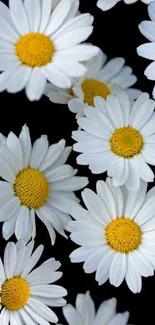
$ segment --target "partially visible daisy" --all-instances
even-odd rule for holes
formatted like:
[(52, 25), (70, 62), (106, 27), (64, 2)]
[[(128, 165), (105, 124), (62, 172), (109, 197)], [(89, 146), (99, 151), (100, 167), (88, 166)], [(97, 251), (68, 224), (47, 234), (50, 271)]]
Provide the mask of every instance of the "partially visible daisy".
[(119, 91), (116, 96), (110, 95), (108, 96), (106, 101), (100, 97), (95, 97), (94, 101), (96, 109), (92, 107), (88, 107), (84, 109), (86, 117), (82, 117), (78, 119), (78, 124), (83, 131), (74, 131), (72, 134), (73, 139), (79, 143), (74, 144), (74, 150), (81, 153), (77, 158), (77, 163), (83, 165), (88, 165), (92, 173), (97, 174), (103, 173), (107, 171), (108, 176), (113, 177), (113, 186), (122, 186), (124, 183), (129, 190), (138, 190), (140, 183), (140, 179), (149, 182), (153, 182), (154, 178), (154, 174), (148, 164), (155, 165), (155, 114), (154, 110), (155, 106), (155, 101), (150, 99), (148, 93), (142, 93), (131, 108), (130, 101), (125, 91)]
[(49, 84), (46, 85), (45, 92), (46, 96), (48, 96), (51, 101), (55, 103), (66, 104), (68, 103), (68, 107), (72, 112), (77, 114), (76, 117), (83, 116), (84, 114), (84, 107), (90, 106), (94, 106), (94, 96), (100, 96), (105, 99), (106, 99), (109, 94), (116, 94), (119, 89), (125, 89), (129, 95), (131, 101), (135, 100), (141, 93), (140, 89), (130, 88), (137, 80), (136, 76), (132, 73), (132, 69), (128, 66), (124, 66), (125, 62), (124, 58), (118, 57), (111, 60), (107, 62), (107, 58), (105, 54), (100, 50), (99, 55), (85, 63), (86, 69), (87, 67), (87, 72), (83, 78), (80, 78), (73, 81), (73, 88), (66, 90), (59, 89)]
[[(99, 0), (97, 1), (97, 5), (101, 10), (105, 11), (110, 9), (116, 5), (117, 3), (121, 1), (122, 0)], [(124, 3), (127, 4), (132, 4), (138, 1), (139, 0), (124, 0)], [(141, 0), (143, 3), (148, 4), (153, 1), (155, 0)]]
[(114, 187), (110, 178), (106, 178), (106, 182), (102, 181), (97, 181), (97, 194), (89, 189), (85, 189), (82, 193), (82, 197), (87, 209), (86, 210), (80, 206), (73, 208), (71, 214), (75, 221), (70, 221), (67, 226), (67, 230), (71, 232), (71, 240), (80, 246), (82, 246), (71, 253), (70, 258), (73, 263), (84, 262), (83, 268), (86, 273), (96, 272), (95, 278), (100, 286), (109, 279), (110, 283), (116, 287), (120, 286), (124, 278), (130, 290), (134, 293), (140, 293), (142, 286), (142, 276), (146, 277), (153, 276), (155, 267), (155, 186), (146, 195), (147, 183), (142, 180), (138, 192), (128, 192), (124, 186), (116, 188)]
[(29, 100), (39, 100), (43, 94), (47, 80), (58, 87), (65, 88), (71, 87), (73, 77), (83, 76), (86, 71), (85, 66), (79, 62), (89, 59), (98, 54), (98, 48), (91, 45), (79, 44), (86, 40), (92, 32), (93, 17), (89, 14), (85, 14), (76, 16), (79, 4), (79, 0), (61, 0), (52, 13), (52, 0), (9, 0), (10, 9), (0, 2), (0, 29), (1, 33), (0, 44), (0, 71), (3, 71), (0, 75), (0, 91), (6, 90), (11, 93), (19, 92), (25, 88), (26, 94)]
[[(141, 32), (151, 43), (146, 43), (138, 47), (137, 50), (138, 55), (150, 60), (154, 61), (145, 69), (144, 74), (148, 79), (153, 80), (155, 81), (155, 2), (152, 2), (148, 7), (148, 13), (151, 20), (152, 21), (144, 21), (140, 23), (139, 28)], [(155, 86), (154, 86), (152, 95), (155, 99)]]
[(32, 253), (34, 245), (33, 240), (26, 246), (24, 241), (20, 241), (15, 244), (13, 242), (9, 242), (6, 246), (4, 254), (4, 264), (0, 258), (0, 303), (1, 307), (0, 316), (0, 324), (3, 325), (14, 324), (21, 325), (37, 325), (35, 324), (49, 325), (49, 322), (57, 323), (58, 319), (56, 315), (48, 306), (56, 307), (63, 306), (67, 303), (63, 297), (67, 295), (67, 291), (63, 287), (53, 284), (56, 281), (62, 276), (62, 272), (54, 272), (59, 269), (61, 264), (53, 258), (50, 258), (34, 270), (33, 269), (41, 257), (44, 248), (42, 244)]
[(89, 292), (85, 293), (87, 294), (78, 294), (76, 298), (76, 307), (74, 308), (71, 304), (67, 304), (63, 309), (63, 313), (69, 325), (76, 325), (74, 324), (83, 325), (101, 325), (99, 324), (106, 325), (126, 325), (128, 321), (129, 316), (129, 312), (119, 313), (116, 312), (117, 300), (114, 298), (107, 300), (104, 301), (99, 307), (98, 311), (96, 313), (95, 309), (95, 305), (91, 297)]
[(17, 239), (26, 239), (35, 238), (36, 234), (36, 226), (35, 215), (37, 215), (47, 228), (51, 238), (52, 244), (54, 244), (56, 235), (54, 229), (63, 236), (66, 237), (64, 230), (65, 226), (70, 219), (69, 213), (72, 207), (77, 204), (78, 200), (73, 192), (82, 188), (87, 185), (88, 181), (86, 177), (76, 177), (77, 170), (73, 169), (70, 165), (65, 164), (68, 157), (71, 151), (71, 147), (65, 147), (65, 140), (62, 140), (57, 143), (50, 146), (46, 135), (41, 136), (32, 146), (28, 127), (24, 126), (18, 138), (14, 133), (10, 132), (7, 138), (1, 135), (0, 139), (2, 144), (0, 148), (0, 176), (6, 181), (0, 181), (0, 222), (4, 222), (2, 230), (3, 232), (3, 237), (7, 240), (15, 233)]

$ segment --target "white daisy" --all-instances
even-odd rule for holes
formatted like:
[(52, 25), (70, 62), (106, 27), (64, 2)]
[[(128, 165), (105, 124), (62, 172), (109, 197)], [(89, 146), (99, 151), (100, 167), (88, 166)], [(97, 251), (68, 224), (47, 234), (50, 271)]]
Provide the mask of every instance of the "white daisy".
[[(144, 74), (147, 78), (151, 80), (155, 80), (155, 2), (152, 2), (148, 7), (148, 13), (151, 20), (152, 21), (144, 21), (140, 23), (139, 28), (141, 32), (151, 43), (146, 43), (138, 47), (137, 50), (138, 55), (150, 60), (154, 61), (145, 69)], [(154, 86), (152, 95), (155, 99), (155, 86)]]
[(128, 286), (133, 293), (137, 293), (141, 291), (142, 283), (142, 276), (146, 277), (154, 275), (155, 263), (155, 186), (146, 195), (147, 183), (142, 181), (137, 192), (128, 192), (125, 187), (114, 187), (110, 178), (107, 178), (106, 182), (102, 181), (97, 181), (97, 194), (89, 189), (85, 189), (82, 193), (83, 200), (88, 210), (83, 209), (81, 206), (73, 208), (71, 215), (77, 221), (70, 221), (67, 226), (67, 230), (71, 232), (71, 237), (72, 241), (81, 246), (70, 254), (71, 261), (75, 263), (84, 262), (83, 268), (86, 273), (96, 272), (95, 278), (100, 286), (109, 279), (110, 283), (116, 287), (120, 286), (124, 279), (125, 279)]
[(78, 200), (73, 192), (82, 188), (87, 185), (88, 181), (87, 177), (78, 177), (74, 175), (78, 172), (69, 165), (65, 163), (71, 151), (71, 147), (65, 147), (65, 141), (62, 140), (57, 143), (50, 146), (46, 134), (37, 139), (32, 148), (28, 126), (24, 126), (18, 138), (15, 134), (11, 132), (6, 139), (1, 136), (1, 143), (4, 143), (0, 148), (0, 176), (6, 181), (0, 181), (0, 221), (4, 222), (3, 227), (3, 237), (7, 240), (15, 233), (17, 239), (26, 239), (35, 238), (36, 234), (36, 230), (35, 213), (46, 226), (51, 238), (52, 244), (54, 244), (56, 235), (54, 229), (63, 236), (65, 237), (64, 228), (70, 218), (69, 214), (72, 207), (77, 204)]
[(132, 108), (127, 95), (124, 91), (119, 91), (116, 96), (109, 95), (106, 101), (100, 97), (95, 97), (95, 104), (96, 110), (92, 107), (88, 107), (84, 109), (86, 117), (82, 117), (78, 119), (78, 124), (83, 131), (74, 131), (72, 134), (73, 139), (79, 143), (74, 144), (74, 150), (81, 153), (77, 158), (77, 163), (83, 165), (88, 165), (92, 173), (97, 174), (103, 173), (107, 171), (108, 176), (113, 177), (113, 186), (120, 186), (126, 183), (126, 187), (130, 190), (138, 190), (140, 183), (140, 179), (149, 182), (153, 182), (154, 178), (154, 174), (148, 164), (155, 165), (155, 114), (154, 109), (155, 105), (155, 101), (150, 99), (148, 93), (143, 93), (135, 102)]
[(72, 77), (78, 77), (84, 75), (86, 68), (79, 62), (89, 59), (98, 53), (98, 48), (88, 45), (79, 44), (87, 39), (92, 32), (93, 17), (89, 14), (85, 14), (76, 16), (79, 4), (79, 0), (62, 0), (56, 7), (51, 15), (52, 7), (52, 0), (19, 0), (9, 0), (10, 9), (0, 2), (0, 71), (3, 71), (0, 76), (0, 91), (6, 90), (11, 93), (15, 93), (20, 91), (25, 88), (27, 97), (32, 101), (40, 99), (43, 94), (47, 79), (56, 86), (63, 88), (67, 88), (71, 87)]
[(116, 313), (117, 300), (114, 298), (104, 301), (99, 307), (98, 311), (96, 313), (95, 309), (95, 305), (91, 297), (89, 292), (85, 293), (87, 294), (78, 294), (76, 298), (76, 308), (74, 308), (71, 304), (67, 304), (63, 309), (63, 313), (69, 325), (73, 325), (77, 324), (82, 325), (101, 325), (99, 324), (106, 325), (126, 325), (129, 317), (129, 313), (128, 312), (120, 313)]
[[(121, 1), (122, 0), (99, 0), (97, 1), (97, 5), (101, 10), (105, 11), (110, 9), (116, 5), (117, 3)], [(124, 3), (127, 4), (132, 4), (138, 1), (139, 0), (124, 0)], [(153, 1), (155, 0), (141, 0), (143, 3), (148, 4)]]
[(85, 63), (86, 69), (87, 67), (87, 72), (84, 77), (74, 80), (72, 88), (67, 90), (59, 89), (47, 83), (47, 85), (45, 89), (45, 93), (53, 103), (68, 104), (69, 109), (74, 113), (77, 113), (77, 118), (84, 115), (84, 107), (90, 106), (94, 106), (94, 96), (102, 96), (105, 100), (110, 93), (116, 94), (119, 89), (124, 89), (128, 92), (131, 102), (137, 98), (141, 93), (140, 89), (130, 88), (137, 80), (136, 76), (132, 74), (132, 70), (129, 66), (124, 66), (125, 62), (124, 58), (118, 57), (111, 60), (107, 62), (107, 58), (105, 54), (100, 50), (99, 55)]
[(66, 305), (66, 301), (62, 297), (67, 296), (67, 291), (63, 287), (52, 284), (62, 276), (62, 272), (54, 272), (59, 268), (61, 264), (53, 258), (50, 258), (34, 270), (33, 269), (42, 255), (43, 249), (43, 245), (41, 245), (32, 253), (34, 245), (33, 240), (26, 246), (24, 241), (20, 241), (15, 244), (13, 242), (9, 242), (5, 248), (4, 257), (4, 265), (0, 258), (0, 288), (1, 302), (0, 323), (2, 325), (16, 324), (17, 325), (50, 325), (48, 322), (57, 323), (58, 319), (56, 315), (48, 306), (57, 307)]

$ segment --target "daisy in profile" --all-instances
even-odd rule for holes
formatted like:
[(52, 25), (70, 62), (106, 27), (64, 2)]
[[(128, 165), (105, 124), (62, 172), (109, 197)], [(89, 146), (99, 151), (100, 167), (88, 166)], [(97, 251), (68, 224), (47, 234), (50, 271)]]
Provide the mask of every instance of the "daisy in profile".
[(56, 235), (54, 229), (60, 234), (65, 237), (64, 227), (70, 219), (69, 213), (71, 208), (77, 204), (78, 200), (73, 192), (82, 188), (88, 184), (88, 178), (74, 176), (78, 171), (74, 169), (69, 165), (65, 163), (71, 151), (71, 147), (65, 147), (65, 141), (62, 140), (57, 143), (50, 146), (46, 134), (37, 139), (32, 146), (28, 127), (25, 124), (18, 138), (14, 133), (10, 132), (7, 138), (1, 135), (0, 139), (2, 144), (0, 148), (0, 176), (5, 180), (0, 182), (0, 221), (4, 222), (2, 230), (3, 232), (3, 237), (7, 240), (15, 233), (16, 238), (29, 240), (36, 237), (36, 223), (35, 219), (37, 215), (47, 228), (50, 236), (52, 244), (54, 244)]
[(67, 304), (63, 309), (63, 313), (69, 325), (75, 325), (75, 320), (78, 320), (78, 324), (80, 325), (84, 325), (88, 324), (88, 319), (90, 325), (126, 325), (128, 321), (129, 316), (129, 312), (119, 313), (116, 312), (117, 300), (114, 298), (107, 300), (105, 300), (100, 306), (96, 313), (95, 309), (95, 305), (91, 297), (89, 292), (85, 293), (87, 294), (78, 294), (76, 298), (76, 308), (74, 308), (71, 304)]
[(92, 32), (93, 17), (89, 14), (85, 14), (76, 16), (79, 4), (79, 0), (62, 0), (54, 9), (52, 6), (52, 0), (9, 0), (10, 9), (0, 2), (0, 28), (2, 32), (0, 42), (0, 71), (3, 71), (0, 75), (0, 91), (6, 90), (11, 93), (19, 92), (25, 88), (26, 94), (29, 100), (39, 100), (43, 94), (47, 80), (58, 87), (65, 88), (71, 87), (73, 77), (83, 76), (86, 71), (85, 66), (79, 62), (89, 59), (98, 54), (98, 48), (91, 45), (81, 44), (81, 42), (85, 41)]
[[(97, 1), (97, 5), (101, 10), (105, 11), (110, 9), (116, 5), (117, 3), (121, 1), (122, 0), (99, 0)], [(124, 3), (127, 4), (132, 4), (138, 1), (139, 0), (124, 0)], [(155, 0), (141, 0), (143, 3), (148, 4), (153, 1)]]
[(100, 286), (109, 279), (110, 283), (116, 287), (119, 287), (124, 279), (132, 293), (140, 293), (142, 286), (142, 276), (146, 277), (154, 275), (155, 263), (155, 187), (146, 193), (147, 187), (147, 183), (142, 181), (137, 192), (128, 192), (125, 187), (114, 187), (110, 178), (106, 178), (106, 182), (102, 181), (98, 181), (96, 186), (97, 194), (89, 189), (85, 189), (82, 193), (82, 197), (87, 209), (86, 210), (80, 206), (73, 208), (71, 214), (75, 221), (70, 221), (67, 226), (67, 230), (71, 232), (71, 240), (80, 246), (82, 246), (71, 253), (70, 258), (73, 263), (84, 262), (83, 266), (85, 273), (89, 273), (96, 272), (95, 278)]
[[(145, 69), (144, 74), (147, 78), (151, 80), (155, 80), (155, 27), (155, 2), (152, 2), (148, 7), (148, 13), (151, 20), (152, 21), (144, 21), (140, 23), (139, 28), (141, 32), (150, 42), (151, 43), (146, 43), (142, 45), (141, 45), (137, 48), (137, 52), (139, 56), (143, 57), (152, 61), (154, 61), (153, 62), (149, 64), (149, 66)], [(154, 85), (153, 92), (153, 96), (155, 99), (155, 87)]]
[(55, 307), (63, 306), (67, 303), (63, 297), (67, 295), (67, 291), (63, 287), (53, 284), (56, 281), (61, 278), (63, 272), (54, 272), (59, 269), (61, 264), (53, 258), (50, 258), (34, 270), (33, 269), (41, 257), (44, 248), (42, 244), (32, 253), (34, 245), (33, 240), (26, 245), (24, 241), (20, 241), (15, 244), (13, 242), (9, 242), (6, 246), (4, 254), (4, 264), (0, 258), (0, 281), (1, 289), (0, 293), (1, 297), (0, 325), (17, 324), (25, 325), (29, 324), (34, 325), (38, 324), (49, 325), (49, 322), (57, 323), (58, 319), (56, 315), (48, 306)]
[(73, 139), (79, 143), (74, 144), (74, 150), (81, 153), (77, 158), (77, 163), (83, 165), (88, 165), (92, 173), (97, 174), (103, 173), (107, 171), (108, 176), (113, 177), (113, 186), (120, 186), (125, 184), (128, 190), (138, 190), (140, 183), (140, 179), (149, 182), (153, 182), (154, 178), (154, 174), (148, 164), (155, 165), (155, 115), (154, 110), (155, 104), (154, 100), (149, 99), (149, 96), (146, 92), (141, 94), (132, 107), (131, 106), (128, 96), (125, 91), (119, 91), (116, 96), (112, 95), (108, 96), (106, 101), (100, 97), (95, 97), (94, 101), (96, 109), (92, 107), (88, 107), (84, 109), (86, 117), (80, 117), (78, 120), (78, 124), (83, 131), (74, 131), (72, 134)]
[(94, 58), (88, 61), (85, 65), (87, 69), (87, 72), (84, 77), (74, 80), (72, 88), (67, 90), (59, 89), (48, 83), (47, 84), (45, 90), (45, 94), (53, 103), (68, 104), (69, 109), (73, 112), (77, 114), (76, 117), (83, 116), (84, 114), (84, 107), (90, 106), (94, 106), (94, 96), (100, 96), (105, 99), (106, 99), (109, 94), (116, 94), (119, 89), (125, 89), (129, 95), (131, 102), (137, 98), (141, 94), (140, 90), (133, 88), (129, 88), (136, 83), (137, 79), (135, 75), (134, 76), (130, 67), (124, 65), (125, 63), (124, 58), (118, 57), (114, 58), (107, 62), (107, 58), (105, 54), (100, 50), (99, 54)]

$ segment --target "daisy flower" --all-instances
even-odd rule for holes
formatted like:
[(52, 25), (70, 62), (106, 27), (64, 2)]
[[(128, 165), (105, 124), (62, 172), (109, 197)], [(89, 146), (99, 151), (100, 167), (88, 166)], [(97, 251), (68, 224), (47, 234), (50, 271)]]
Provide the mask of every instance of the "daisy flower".
[[(105, 11), (110, 9), (116, 5), (117, 3), (121, 1), (122, 0), (99, 0), (97, 1), (97, 5), (101, 10)], [(127, 4), (132, 4), (138, 1), (136, 0), (124, 0), (124, 3)], [(148, 4), (153, 1), (155, 0), (141, 0), (143, 3)]]
[(100, 50), (99, 54), (94, 58), (88, 61), (85, 65), (87, 69), (87, 72), (83, 78), (79, 78), (74, 80), (72, 88), (67, 90), (59, 89), (48, 83), (45, 89), (45, 94), (53, 103), (68, 104), (69, 109), (73, 112), (77, 114), (76, 117), (83, 116), (84, 114), (84, 107), (90, 106), (94, 106), (94, 96), (100, 96), (105, 99), (106, 99), (109, 94), (116, 94), (119, 89), (125, 89), (128, 93), (131, 101), (135, 100), (141, 93), (141, 91), (134, 88), (130, 88), (137, 80), (136, 76), (132, 74), (132, 70), (129, 66), (124, 66), (125, 62), (124, 58), (118, 57), (114, 58), (107, 62), (107, 58), (105, 54)]
[(155, 112), (154, 114), (155, 101), (150, 99), (148, 93), (142, 93), (131, 108), (128, 96), (124, 91), (119, 91), (116, 96), (110, 95), (108, 96), (106, 101), (100, 97), (96, 97), (94, 101), (96, 109), (92, 107), (88, 107), (84, 109), (86, 117), (80, 117), (78, 120), (78, 124), (83, 131), (74, 131), (72, 134), (73, 139), (79, 143), (74, 144), (74, 150), (81, 153), (77, 158), (77, 163), (83, 165), (88, 165), (92, 173), (97, 174), (103, 173), (107, 171), (108, 176), (113, 177), (113, 186), (122, 186), (124, 183), (129, 190), (138, 190), (140, 183), (140, 179), (149, 182), (153, 182), (154, 178), (154, 174), (148, 164), (155, 165), (155, 126)]
[(63, 313), (69, 325), (75, 325), (76, 322), (80, 325), (84, 325), (88, 324), (93, 325), (126, 325), (129, 317), (129, 312), (119, 313), (116, 312), (117, 300), (114, 298), (104, 301), (99, 307), (98, 311), (96, 313), (95, 309), (95, 305), (91, 297), (89, 292), (85, 293), (87, 294), (78, 294), (76, 298), (76, 308), (74, 308), (71, 304), (67, 304), (63, 309)]
[(102, 181), (98, 181), (96, 186), (97, 190), (97, 194), (89, 189), (85, 189), (82, 193), (82, 197), (87, 209), (86, 210), (80, 206), (72, 208), (71, 214), (75, 221), (70, 221), (67, 226), (67, 230), (71, 232), (71, 240), (80, 246), (82, 246), (71, 253), (70, 258), (73, 263), (84, 262), (83, 268), (86, 273), (96, 272), (95, 278), (100, 286), (109, 279), (110, 283), (116, 287), (120, 286), (124, 279), (132, 293), (140, 293), (142, 284), (142, 276), (146, 277), (154, 275), (155, 263), (155, 187), (146, 194), (147, 183), (142, 180), (138, 192), (129, 192), (124, 186), (115, 188), (112, 183), (111, 179), (107, 177), (106, 182)]
[(35, 213), (47, 228), (51, 238), (52, 244), (54, 244), (56, 235), (54, 229), (63, 236), (65, 237), (64, 228), (70, 218), (69, 214), (72, 207), (77, 204), (78, 200), (73, 192), (82, 188), (88, 184), (88, 179), (85, 177), (78, 177), (74, 175), (78, 172), (69, 165), (65, 163), (71, 151), (71, 147), (65, 147), (65, 141), (62, 140), (57, 143), (50, 146), (46, 135), (41, 136), (32, 146), (28, 127), (24, 126), (18, 138), (14, 133), (10, 132), (7, 138), (1, 135), (1, 143), (3, 144), (0, 149), (0, 176), (6, 181), (0, 181), (0, 221), (4, 222), (2, 230), (3, 232), (3, 237), (7, 240), (15, 233), (16, 238), (29, 240), (36, 237), (36, 230)]
[[(138, 47), (137, 50), (138, 55), (150, 60), (154, 61), (145, 69), (144, 74), (147, 78), (151, 80), (155, 80), (155, 35), (155, 2), (152, 2), (148, 7), (148, 13), (151, 20), (152, 21), (144, 21), (140, 23), (139, 28), (141, 32), (151, 43), (146, 43)], [(152, 95), (155, 99), (155, 86), (154, 86)]]
[(3, 71), (0, 76), (0, 91), (6, 90), (11, 93), (15, 93), (20, 91), (25, 88), (28, 99), (32, 101), (40, 99), (44, 92), (45, 85), (47, 80), (59, 87), (63, 88), (67, 88), (71, 87), (72, 77), (78, 77), (84, 75), (86, 68), (79, 62), (89, 59), (98, 53), (98, 48), (91, 45), (79, 44), (87, 39), (92, 32), (93, 17), (89, 14), (85, 14), (76, 16), (79, 4), (79, 0), (63, 0), (57, 5), (52, 14), (52, 0), (9, 0), (10, 9), (0, 2), (0, 29), (1, 33), (0, 46), (0, 71)]
[(27, 246), (23, 241), (18, 241), (16, 244), (9, 242), (6, 247), (4, 253), (4, 264), (0, 258), (0, 272), (1, 302), (0, 321), (1, 325), (15, 324), (18, 325), (34, 325), (38, 324), (43, 325), (49, 325), (49, 322), (57, 323), (58, 319), (56, 315), (48, 306), (57, 307), (66, 305), (66, 301), (63, 297), (67, 295), (67, 291), (63, 287), (53, 284), (56, 281), (62, 276), (62, 272), (54, 272), (59, 268), (61, 264), (53, 258), (49, 259), (34, 270), (33, 269), (42, 255), (43, 249), (43, 245), (40, 245), (32, 254), (34, 243), (32, 240)]

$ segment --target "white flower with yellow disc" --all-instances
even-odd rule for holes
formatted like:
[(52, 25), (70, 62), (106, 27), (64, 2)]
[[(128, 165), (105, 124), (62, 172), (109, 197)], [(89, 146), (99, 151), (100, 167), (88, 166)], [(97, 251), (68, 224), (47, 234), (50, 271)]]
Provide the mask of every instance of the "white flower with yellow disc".
[(46, 261), (35, 269), (33, 269), (41, 257), (44, 248), (42, 244), (32, 253), (34, 245), (32, 240), (27, 246), (24, 241), (20, 241), (15, 244), (13, 242), (9, 242), (5, 248), (4, 257), (4, 264), (0, 258), (0, 290), (1, 302), (0, 323), (2, 325), (16, 324), (17, 325), (25, 325), (29, 324), (34, 325), (38, 324), (49, 325), (49, 322), (53, 323), (57, 323), (58, 319), (56, 315), (48, 306), (55, 307), (63, 306), (67, 303), (63, 297), (67, 295), (67, 291), (63, 287), (53, 284), (56, 281), (62, 276), (62, 272), (56, 272), (62, 264), (54, 259), (56, 258), (51, 258)]
[(77, 158), (78, 164), (84, 165), (88, 165), (92, 173), (97, 174), (103, 173), (107, 171), (108, 176), (113, 177), (113, 186), (120, 186), (125, 184), (128, 190), (137, 190), (139, 187), (141, 179), (147, 182), (153, 182), (154, 178), (154, 174), (148, 164), (155, 165), (155, 114), (154, 110), (155, 104), (155, 100), (149, 99), (149, 95), (146, 93), (141, 94), (132, 107), (125, 91), (119, 91), (116, 96), (110, 95), (108, 96), (106, 101), (100, 97), (95, 97), (94, 103), (96, 108), (90, 107), (85, 108), (84, 110), (86, 117), (80, 117), (78, 120), (78, 124), (83, 131), (74, 131), (72, 134), (73, 139), (79, 143), (74, 144), (74, 150), (81, 153)]
[(83, 325), (101, 325), (99, 324), (106, 325), (126, 325), (129, 317), (129, 312), (119, 313), (116, 312), (117, 300), (114, 298), (107, 300), (103, 301), (96, 312), (95, 309), (95, 305), (93, 300), (91, 297), (89, 292), (86, 292), (86, 294), (78, 294), (76, 298), (76, 304), (75, 309), (71, 304), (67, 304), (67, 305), (63, 307), (63, 313), (69, 325), (76, 325), (74, 324)]
[(25, 88), (27, 97), (32, 101), (40, 99), (43, 94), (47, 80), (58, 87), (65, 88), (70, 88), (72, 83), (72, 78), (75, 77), (83, 76), (86, 71), (85, 66), (80, 62), (91, 58), (98, 53), (98, 48), (91, 45), (79, 44), (87, 39), (92, 32), (93, 17), (89, 14), (85, 14), (76, 16), (79, 4), (79, 0), (63, 0), (57, 5), (52, 14), (52, 0), (10, 0), (9, 3), (10, 8), (8, 8), (0, 1), (0, 32), (1, 36), (0, 43), (0, 71), (4, 71), (0, 75), (0, 91), (6, 90), (11, 93), (15, 93), (20, 91)]
[(87, 67), (87, 72), (84, 77), (74, 80), (72, 89), (67, 90), (59, 89), (48, 83), (47, 84), (45, 90), (45, 94), (53, 103), (68, 104), (69, 109), (73, 112), (77, 114), (76, 117), (83, 116), (84, 114), (84, 107), (90, 106), (94, 106), (94, 96), (100, 96), (105, 99), (106, 99), (109, 94), (116, 94), (119, 89), (125, 89), (129, 95), (131, 103), (141, 94), (140, 90), (134, 88), (130, 88), (137, 80), (136, 76), (132, 73), (132, 69), (128, 66), (124, 66), (125, 62), (124, 58), (118, 57), (111, 60), (107, 62), (107, 58), (105, 54), (100, 50), (99, 55), (85, 63), (86, 69)]
[(97, 194), (89, 189), (85, 189), (82, 193), (82, 197), (87, 209), (82, 208), (81, 206), (73, 208), (71, 214), (75, 221), (70, 221), (67, 226), (67, 230), (71, 232), (71, 240), (80, 246), (82, 246), (71, 253), (70, 258), (73, 263), (84, 262), (83, 266), (85, 273), (91, 273), (96, 272), (95, 278), (99, 285), (103, 284), (109, 279), (110, 283), (116, 287), (120, 286), (124, 278), (130, 290), (134, 293), (140, 293), (142, 286), (142, 276), (146, 277), (153, 276), (155, 267), (155, 187), (146, 193), (147, 187), (147, 183), (142, 181), (137, 192), (128, 192), (125, 187), (114, 187), (110, 178), (107, 178), (106, 182), (102, 181), (97, 181)]
[(87, 177), (79, 177), (74, 175), (78, 172), (69, 165), (65, 163), (71, 151), (71, 147), (65, 147), (65, 140), (62, 140), (57, 143), (50, 146), (46, 135), (42, 136), (36, 140), (32, 148), (28, 126), (24, 126), (18, 138), (12, 131), (6, 138), (1, 135), (1, 143), (3, 143), (0, 148), (0, 176), (6, 181), (0, 181), (0, 222), (4, 222), (2, 230), (4, 238), (7, 240), (15, 233), (17, 239), (26, 239), (35, 238), (36, 234), (36, 228), (35, 213), (47, 228), (51, 238), (52, 244), (54, 244), (56, 235), (54, 229), (63, 236), (66, 237), (64, 230), (65, 226), (70, 219), (69, 213), (71, 208), (77, 204), (78, 200), (73, 192), (82, 188), (87, 185), (88, 181)]

